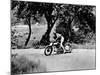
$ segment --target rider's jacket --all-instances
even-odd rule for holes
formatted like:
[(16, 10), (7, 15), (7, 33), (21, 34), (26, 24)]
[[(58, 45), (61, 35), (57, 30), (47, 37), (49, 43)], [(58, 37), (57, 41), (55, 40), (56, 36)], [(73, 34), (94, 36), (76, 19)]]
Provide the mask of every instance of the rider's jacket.
[(56, 41), (60, 43), (61, 43), (61, 36), (57, 38)]

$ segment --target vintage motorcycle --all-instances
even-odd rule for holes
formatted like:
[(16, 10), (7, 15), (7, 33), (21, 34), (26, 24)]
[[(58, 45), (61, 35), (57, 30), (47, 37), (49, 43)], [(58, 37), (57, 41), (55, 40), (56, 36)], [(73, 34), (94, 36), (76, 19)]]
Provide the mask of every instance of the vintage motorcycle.
[[(53, 53), (59, 54), (70, 53), (72, 52), (72, 48), (70, 43), (66, 43), (64, 47), (64, 49), (61, 47), (59, 42), (52, 42), (47, 46), (46, 47), (44, 51), (44, 54), (47, 56), (51, 55)], [(65, 50), (65, 51), (64, 52), (64, 50)]]

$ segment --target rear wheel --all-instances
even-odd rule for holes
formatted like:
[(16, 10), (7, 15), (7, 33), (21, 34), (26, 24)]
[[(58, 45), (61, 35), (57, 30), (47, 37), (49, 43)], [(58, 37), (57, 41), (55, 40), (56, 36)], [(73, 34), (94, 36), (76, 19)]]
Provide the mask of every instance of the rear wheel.
[(71, 45), (66, 45), (65, 48), (66, 52), (64, 53), (71, 53), (72, 51)]
[(49, 46), (45, 48), (44, 54), (47, 56), (51, 55), (52, 51), (52, 47), (50, 46)]

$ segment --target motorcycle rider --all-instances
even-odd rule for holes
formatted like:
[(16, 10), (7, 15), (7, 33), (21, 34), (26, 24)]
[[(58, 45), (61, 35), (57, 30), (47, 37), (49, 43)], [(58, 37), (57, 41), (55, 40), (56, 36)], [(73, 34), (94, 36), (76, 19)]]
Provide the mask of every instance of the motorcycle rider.
[(60, 43), (60, 47), (62, 47), (64, 51), (64, 54), (66, 52), (64, 46), (64, 39), (63, 35), (58, 33), (54, 33), (55, 39), (56, 37), (56, 42), (59, 42)]

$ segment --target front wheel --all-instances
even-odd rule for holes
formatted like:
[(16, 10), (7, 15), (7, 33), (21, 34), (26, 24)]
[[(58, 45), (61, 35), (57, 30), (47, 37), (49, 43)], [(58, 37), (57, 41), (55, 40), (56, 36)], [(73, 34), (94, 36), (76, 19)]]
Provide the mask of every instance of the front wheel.
[(47, 56), (51, 55), (52, 51), (53, 50), (51, 46), (49, 46), (45, 48), (44, 54)]

